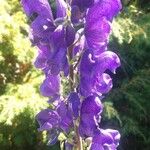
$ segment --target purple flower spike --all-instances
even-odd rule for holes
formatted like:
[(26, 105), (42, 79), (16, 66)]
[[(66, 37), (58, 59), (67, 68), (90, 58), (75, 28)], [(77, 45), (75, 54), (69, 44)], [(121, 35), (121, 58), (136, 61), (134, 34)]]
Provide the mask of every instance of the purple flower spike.
[(59, 76), (51, 76), (53, 75), (49, 76), (45, 79), (40, 88), (40, 91), (43, 96), (47, 97), (54, 96), (59, 94), (60, 84)]
[[(90, 148), (92, 150), (116, 150), (117, 146), (119, 145), (120, 135), (118, 131), (109, 129), (104, 130), (99, 128), (99, 124), (101, 121), (101, 115), (103, 108), (102, 102), (101, 101), (105, 94), (111, 90), (113, 86), (112, 80), (109, 74), (105, 73), (109, 70), (114, 73), (120, 65), (120, 58), (114, 53), (107, 50), (111, 28), (111, 24), (114, 17), (118, 14), (122, 7), (120, 0), (55, 0), (56, 8), (56, 12), (54, 12), (55, 16), (53, 16), (49, 2), (49, 0), (21, 0), (21, 3), (25, 12), (29, 18), (31, 23), (29, 36), (32, 44), (38, 48), (38, 55), (35, 62), (35, 67), (41, 69), (46, 78), (40, 87), (40, 91), (43, 96), (48, 97), (48, 103), (52, 105), (53, 109), (46, 109), (37, 114), (36, 118), (40, 126), (38, 130), (41, 131), (47, 130), (48, 134), (48, 145), (52, 145), (56, 143), (61, 132), (66, 135), (65, 144), (65, 149), (68, 150), (76, 149), (80, 145), (80, 137), (84, 140), (88, 138), (92, 139)], [(63, 95), (60, 91), (60, 78), (65, 77), (69, 79), (70, 91), (69, 96)]]

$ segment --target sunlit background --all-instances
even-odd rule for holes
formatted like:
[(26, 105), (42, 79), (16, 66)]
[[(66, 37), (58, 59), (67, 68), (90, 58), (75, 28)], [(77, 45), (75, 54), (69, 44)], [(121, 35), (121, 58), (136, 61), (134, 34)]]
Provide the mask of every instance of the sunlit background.
[[(109, 49), (113, 50), (120, 56), (122, 64), (121, 68), (117, 70), (117, 74), (113, 75), (114, 87), (112, 91), (106, 96), (104, 104), (105, 108), (100, 126), (104, 128), (109, 128), (118, 129), (121, 133), (122, 137), (118, 150), (150, 150), (150, 117), (149, 113), (150, 107), (150, 0), (123, 0), (123, 4), (124, 6), (122, 12), (113, 23), (113, 31), (110, 40)], [(43, 79), (42, 73), (34, 68), (33, 64), (37, 51), (31, 44), (28, 38), (28, 21), (22, 10), (19, 0), (0, 0), (0, 150), (59, 150), (59, 143), (52, 147), (48, 147), (46, 144), (46, 133), (39, 133), (37, 130), (38, 126), (35, 120), (35, 116), (39, 110), (47, 107), (46, 99), (39, 94), (39, 86)], [(52, 4), (54, 11), (54, 0), (49, 0)], [(64, 80), (63, 84), (67, 85)]]

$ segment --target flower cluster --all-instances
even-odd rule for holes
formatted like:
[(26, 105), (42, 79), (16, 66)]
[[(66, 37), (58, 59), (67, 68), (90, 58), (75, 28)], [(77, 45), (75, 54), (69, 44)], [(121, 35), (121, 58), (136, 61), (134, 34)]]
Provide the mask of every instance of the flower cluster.
[[(118, 14), (122, 7), (120, 0), (55, 0), (56, 12), (52, 11), (48, 0), (21, 0), (22, 5), (31, 23), (29, 36), (33, 45), (37, 47), (38, 51), (38, 55), (35, 62), (35, 67), (41, 69), (45, 75), (45, 79), (40, 87), (40, 91), (42, 95), (49, 98), (49, 103), (51, 104), (51, 108), (43, 110), (36, 116), (38, 122), (40, 126), (39, 131), (47, 130), (49, 134), (48, 140), (49, 140), (48, 144), (55, 144), (61, 132), (66, 135), (66, 139), (65, 143), (66, 149), (73, 149), (73, 147), (80, 149), (82, 148), (80, 137), (82, 137), (82, 141), (86, 142), (86, 139), (91, 138), (91, 143), (89, 146), (91, 150), (104, 150), (106, 149), (115, 150), (119, 143), (120, 135), (117, 130), (107, 129), (101, 129), (99, 126), (101, 119), (101, 115), (103, 108), (102, 102), (101, 102), (103, 95), (109, 92), (113, 86), (111, 76), (105, 72), (109, 69), (113, 74), (120, 65), (120, 60), (116, 54), (106, 49), (109, 41), (109, 37), (111, 30), (111, 23), (114, 17)], [(70, 82), (70, 95), (62, 95), (60, 91), (61, 76), (65, 76)], [(72, 136), (73, 142), (69, 139), (71, 134)]]

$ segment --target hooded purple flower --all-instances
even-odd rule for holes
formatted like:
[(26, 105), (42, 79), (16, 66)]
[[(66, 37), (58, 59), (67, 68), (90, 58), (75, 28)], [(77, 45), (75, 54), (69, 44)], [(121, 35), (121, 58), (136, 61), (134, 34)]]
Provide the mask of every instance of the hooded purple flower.
[(53, 128), (57, 127), (59, 123), (59, 116), (57, 112), (53, 110), (49, 109), (46, 109), (42, 111), (38, 114), (37, 114), (36, 118), (40, 126), (39, 131), (47, 130), (51, 130)]
[(21, 0), (21, 3), (23, 7), (25, 12), (27, 15), (28, 16), (30, 17), (36, 13), (36, 14), (44, 17), (45, 18), (50, 18), (48, 19), (53, 20), (53, 17), (50, 5), (49, 4), (48, 0)]
[(72, 0), (72, 5), (75, 5), (79, 7), (81, 11), (83, 11), (88, 8), (93, 6), (95, 2), (96, 1), (98, 0)]
[(107, 129), (106, 130), (100, 129), (100, 131), (99, 129), (93, 138), (91, 148), (91, 150), (106, 150), (104, 149), (112, 150), (116, 150), (118, 145), (119, 145), (120, 135), (118, 131), (117, 130)]
[(63, 102), (60, 102), (60, 103), (57, 108), (58, 109), (56, 109), (61, 119), (60, 122), (60, 127), (64, 132), (68, 133), (73, 126), (73, 119), (72, 114), (65, 103), (66, 102), (61, 101)]
[(78, 93), (74, 92), (70, 93), (70, 94), (68, 98), (68, 101), (70, 109), (72, 113), (75, 118), (75, 119), (79, 117), (80, 103), (80, 99), (78, 95)]
[(86, 38), (88, 47), (93, 49), (93, 52), (96, 54), (100, 53), (99, 54), (107, 49), (107, 44), (109, 36), (111, 29), (110, 25), (110, 21), (112, 21), (113, 17), (117, 15), (121, 8), (121, 4), (120, 0), (97, 0), (97, 1), (93, 7), (89, 8), (89, 9), (86, 16), (85, 32), (85, 36)]
[[(67, 77), (69, 70), (68, 63), (66, 55), (67, 53), (67, 46), (69, 46), (74, 42), (75, 36), (75, 30), (71, 24), (67, 25), (62, 25), (58, 24), (54, 21), (50, 6), (47, 0), (36, 0), (38, 1), (33, 0), (29, 1), (30, 0), (22, 0), (22, 4), (24, 9), (28, 16), (30, 16), (36, 13), (37, 15), (36, 17), (31, 24), (30, 35), (33, 44), (38, 46), (40, 50), (40, 53), (36, 61), (36, 66), (40, 68), (42, 67), (42, 68), (46, 75), (51, 74), (57, 75), (60, 71), (64, 71), (64, 73)], [(67, 9), (67, 5), (65, 1), (63, 0), (58, 0), (56, 1), (57, 11), (57, 16), (56, 21), (59, 18), (65, 18)], [(45, 49), (49, 49), (49, 53), (46, 57), (45, 55), (44, 57)], [(39, 65), (40, 63), (45, 64), (44, 68), (43, 65)]]
[(44, 45), (49, 43), (50, 42), (50, 38), (56, 27), (52, 21), (48, 18), (43, 18), (43, 16), (38, 16), (31, 24), (30, 35), (31, 33), (33, 37), (32, 41), (33, 39), (33, 43), (34, 45), (40, 43)]
[(105, 17), (106, 17), (107, 20), (112, 21), (113, 17), (115, 17), (119, 12), (122, 8), (121, 1), (119, 0), (95, 0), (97, 1), (94, 6), (89, 9), (88, 12), (87, 16), (86, 17), (86, 21), (89, 23), (91, 23), (98, 20), (100, 21), (100, 19), (98, 18)]
[(102, 111), (103, 107), (101, 102), (99, 98), (95, 96), (90, 96), (86, 98), (83, 102), (81, 106), (81, 113), (79, 129), (80, 135), (83, 137), (93, 137), (98, 128), (98, 122), (99, 116)]
[(60, 122), (60, 118), (59, 114), (55, 111), (51, 109), (46, 109), (44, 110), (43, 110), (39, 113), (37, 114), (36, 118), (40, 126), (41, 127), (37, 130), (42, 131), (47, 130), (48, 132), (48, 145), (53, 145), (57, 142), (59, 134), (60, 134), (60, 130), (59, 128)]
[[(99, 95), (109, 92), (112, 87), (112, 82), (111, 78), (108, 74), (104, 74), (104, 73), (107, 69), (115, 73), (115, 71), (120, 65), (120, 61), (117, 55), (114, 53), (110, 51), (106, 51), (95, 57), (92, 55), (92, 51), (88, 50), (86, 50), (83, 55), (80, 65), (80, 83), (79, 87), (80, 93), (84, 96), (88, 96), (93, 94), (91, 93), (95, 93)], [(86, 67), (87, 66), (89, 67)]]
[[(41, 111), (36, 117), (37, 120), (40, 126), (39, 131), (48, 130), (48, 145), (54, 144), (57, 142), (60, 131), (70, 136), (75, 126), (78, 126), (80, 136), (84, 138), (92, 137), (91, 150), (106, 150), (104, 149), (116, 150), (119, 143), (120, 135), (118, 131), (109, 129), (103, 130), (99, 128), (103, 106), (100, 99), (105, 94), (109, 92), (113, 86), (111, 77), (105, 72), (109, 70), (114, 73), (120, 65), (120, 61), (117, 55), (111, 51), (107, 51), (107, 47), (111, 30), (111, 23), (113, 19), (119, 12), (122, 6), (121, 5), (120, 0), (67, 0), (69, 1), (61, 0), (56, 0), (56, 11), (53, 16), (48, 0), (21, 0), (24, 10), (31, 21), (30, 38), (32, 42), (38, 49), (38, 53), (39, 53), (35, 62), (35, 66), (43, 71), (46, 78), (43, 82), (40, 88), (40, 91), (42, 95), (49, 98), (49, 103), (53, 103), (53, 109), (46, 109)], [(66, 76), (74, 74), (74, 79), (79, 79), (79, 84), (76, 92), (71, 92), (68, 97), (68, 98), (63, 101), (61, 100), (60, 89), (60, 78), (62, 75)], [(69, 141), (67, 138), (66, 143), (66, 148), (71, 150), (74, 146), (68, 143)], [(72, 54), (72, 58), (68, 57)], [(73, 134), (73, 138), (77, 137)], [(65, 74), (60, 74), (61, 71)], [(68, 70), (72, 68), (75, 70)]]
[(30, 33), (30, 37), (32, 37), (32, 41), (34, 45), (38, 43), (38, 42), (43, 43), (49, 43), (49, 38), (51, 34), (55, 29), (54, 21), (50, 5), (49, 4), (48, 0), (21, 0), (22, 5), (24, 9), (24, 10), (28, 17), (30, 17), (31, 21), (32, 21), (31, 26)]
[(37, 114), (36, 118), (40, 126), (41, 127), (37, 130), (42, 131), (47, 130), (49, 133), (49, 144), (51, 144), (56, 141), (57, 141), (57, 138), (60, 132), (62, 131), (66, 133), (68, 133), (71, 129), (73, 126), (73, 119), (72, 115), (70, 111), (65, 103), (66, 102), (61, 101), (58, 105), (55, 110), (53, 109), (47, 109), (43, 110), (39, 113)]
[[(64, 71), (64, 73), (67, 77), (69, 70), (68, 61), (66, 56), (67, 52), (67, 45), (71, 45), (73, 43), (75, 34), (73, 29), (69, 27), (63, 28), (63, 26), (59, 25), (52, 34), (50, 41), (51, 41), (49, 45), (43, 45), (39, 44), (38, 46), (39, 50), (39, 54), (35, 62), (35, 66), (38, 68), (40, 68), (44, 71), (46, 75), (52, 74), (55, 75), (59, 74), (60, 71)], [(73, 34), (68, 34), (70, 32)], [(66, 39), (64, 38), (66, 35)]]
[(46, 97), (54, 96), (59, 95), (60, 85), (60, 81), (59, 76), (55, 76), (49, 75), (44, 81), (41, 86), (40, 89), (41, 94)]
[(106, 46), (108, 39), (111, 29), (109, 21), (104, 17), (102, 17), (98, 19), (91, 22), (92, 21), (87, 21), (85, 27), (85, 35), (87, 42), (89, 48), (93, 49), (93, 53), (99, 53), (99, 54), (106, 50)]

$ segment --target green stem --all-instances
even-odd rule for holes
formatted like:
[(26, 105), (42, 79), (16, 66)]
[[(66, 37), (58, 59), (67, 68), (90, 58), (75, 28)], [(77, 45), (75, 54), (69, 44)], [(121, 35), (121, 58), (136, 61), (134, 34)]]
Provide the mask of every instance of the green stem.
[[(73, 59), (73, 51), (74, 45), (71, 45), (68, 49), (68, 59), (70, 64), (69, 65), (69, 79), (70, 89), (71, 91), (75, 91), (74, 86), (74, 76), (75, 76), (74, 72), (74, 68), (72, 63), (71, 63)], [(82, 140), (79, 134), (78, 127), (78, 120), (75, 120), (74, 123), (75, 135), (76, 133), (75, 141), (74, 150), (83, 150), (82, 147)]]
[(74, 91), (74, 86), (73, 88), (74, 84), (74, 69), (72, 64), (71, 63), (71, 62), (73, 58), (73, 51), (72, 53), (73, 49), (73, 46), (71, 46), (68, 48), (68, 52), (69, 66), (69, 82), (71, 91)]

